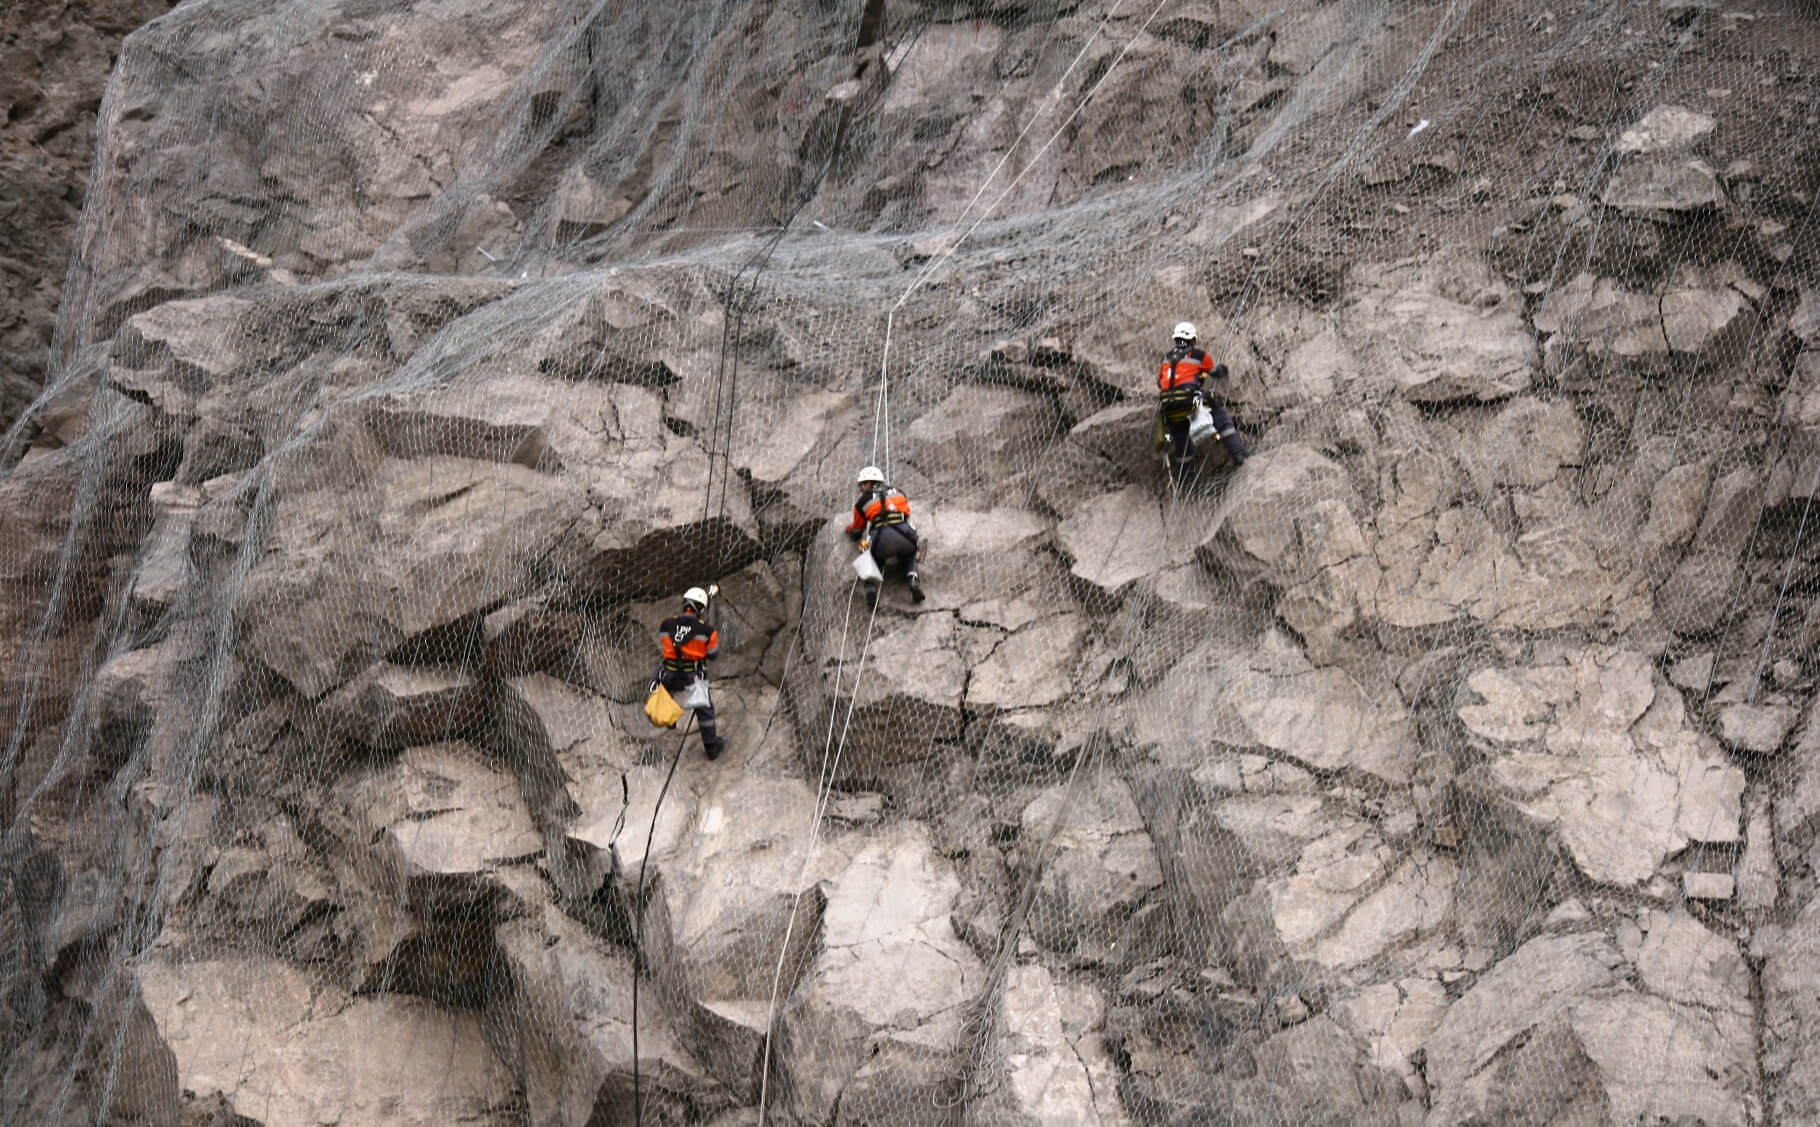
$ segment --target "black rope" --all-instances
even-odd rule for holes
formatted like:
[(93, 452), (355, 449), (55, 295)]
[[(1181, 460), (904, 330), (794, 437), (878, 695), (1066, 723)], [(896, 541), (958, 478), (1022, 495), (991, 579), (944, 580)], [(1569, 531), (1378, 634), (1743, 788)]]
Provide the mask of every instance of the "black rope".
[(695, 716), (691, 709), (685, 722), (669, 768), (656, 801), (648, 828), (635, 897), (631, 906), (634, 916), (634, 933), (631, 1020), (635, 1114), (634, 1124), (642, 1124), (642, 1089), (640, 1081), (639, 1031), (639, 968), (643, 958), (643, 912), (648, 864), (659, 812), (675, 774)]
[[(713, 431), (717, 435), (723, 425), (720, 412), (723, 385), (729, 385), (726, 398), (725, 438), (721, 449), (723, 466), (720, 517), (726, 516), (731, 477), (730, 454), (735, 423), (733, 411), (738, 396), (739, 353), (729, 345), (737, 341), (746, 314), (753, 307), (761, 281), (776, 250), (806, 206), (816, 197), (833, 169), (847, 136), (851, 103), (843, 106), (826, 160), (814, 178), (806, 184), (786, 216), (766, 242), (729, 280), (723, 307), (723, 333), (717, 364), (715, 398), (711, 414)], [(703, 508), (704, 523), (712, 506), (713, 474), (713, 451), (711, 443), (708, 494)], [(751, 278), (743, 299), (738, 299), (738, 286), (750, 270)], [(912, 42), (921, 35), (924, 23), (913, 24)], [(896, 50), (901, 41), (887, 45), (880, 58)], [(725, 544), (715, 566), (720, 567), (725, 562)], [(856, 54), (873, 43), (860, 42), (856, 47)], [(885, 81), (889, 83), (891, 73), (887, 69)], [(856, 67), (856, 78), (864, 67)]]
[[(722, 466), (720, 517), (726, 517), (732, 475), (730, 453), (734, 437), (739, 371), (739, 351), (734, 347), (743, 328), (745, 315), (754, 307), (761, 282), (777, 248), (804, 208), (819, 193), (838, 155), (838, 148), (831, 150), (819, 173), (805, 187), (778, 228), (752, 257), (746, 261), (728, 282), (723, 307), (723, 332), (717, 362), (715, 392), (711, 413), (712, 425), (708, 489), (702, 517), (704, 523), (713, 505), (713, 438), (719, 438), (724, 427), (720, 458)], [(739, 285), (750, 270), (751, 276), (743, 298), (739, 296)], [(717, 569), (725, 562), (725, 543), (715, 563)], [(722, 418), (723, 389), (726, 389), (724, 423)]]

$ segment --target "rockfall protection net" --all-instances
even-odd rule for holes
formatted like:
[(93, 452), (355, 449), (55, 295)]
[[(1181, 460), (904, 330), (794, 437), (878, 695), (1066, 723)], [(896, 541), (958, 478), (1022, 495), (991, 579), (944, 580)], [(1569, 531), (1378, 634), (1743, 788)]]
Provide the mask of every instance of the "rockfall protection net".
[[(1820, 1097), (1806, 850), (1820, 809), (1820, 728), (1806, 724), (1820, 627), (1820, 240), (1820, 25), (1800, 8), (1640, 2), (623, 3), (191, 0), (126, 41), (112, 84), (46, 392), (0, 450), (5, 859), (0, 938), (9, 1123), (1129, 1123), (1798, 1122)], [(1253, 458), (1236, 471), (1206, 448), (1179, 489), (1152, 441), (1156, 368), (1178, 320), (1196, 321)], [(711, 672), (723, 757), (643, 719), (659, 622), (710, 581), (722, 652)], [(920, 605), (893, 576), (869, 609), (841, 532), (868, 461), (909, 494), (925, 552)]]

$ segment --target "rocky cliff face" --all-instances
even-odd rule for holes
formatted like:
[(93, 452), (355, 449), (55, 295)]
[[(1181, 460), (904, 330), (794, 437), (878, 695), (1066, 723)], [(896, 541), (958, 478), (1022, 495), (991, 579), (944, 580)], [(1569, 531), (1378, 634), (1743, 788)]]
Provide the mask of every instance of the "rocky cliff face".
[[(46, 390), (7, 437), (0, 480), (4, 863), (0, 866), (1, 1104), (17, 1122), (202, 1124), (1034, 1123), (1804, 1123), (1820, 1112), (1817, 842), (1820, 420), (1820, 23), (1751, 4), (1186, 4), (724, 3), (674, 13), (578, 0), (245, 4), (191, 0), (128, 37), (99, 115), (100, 143)], [(1172, 491), (1150, 444), (1151, 365), (1182, 317), (1227, 361), (1253, 459)], [(729, 753), (715, 761), (641, 715), (656, 625), (688, 584), (719, 582), (716, 696)], [(917, 507), (928, 601), (859, 599), (840, 530), (863, 462), (884, 462)]]
[(81, 209), (95, 142), (96, 111), (121, 38), (146, 20), (171, 8), (171, 0), (52, 0), (44, 3), (11, 5), (0, 16), (0, 428), (7, 428), (42, 390), (74, 228)]

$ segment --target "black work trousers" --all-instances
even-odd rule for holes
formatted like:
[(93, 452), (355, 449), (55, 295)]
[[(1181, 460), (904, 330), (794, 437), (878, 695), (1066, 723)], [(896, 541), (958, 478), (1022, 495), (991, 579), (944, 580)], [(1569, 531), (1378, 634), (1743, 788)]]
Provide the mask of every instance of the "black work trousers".
[(907, 524), (878, 526), (871, 536), (870, 553), (882, 572), (888, 573), (893, 565), (901, 567), (904, 577), (908, 580), (917, 578), (917, 561), (918, 539), (913, 529)]
[[(1190, 433), (1192, 415), (1176, 419), (1165, 416), (1165, 425), (1169, 442), (1172, 464), (1179, 479), (1187, 477), (1194, 460), (1193, 446)], [(1242, 464), (1247, 454), (1243, 440), (1236, 430), (1236, 425), (1227, 411), (1220, 405), (1208, 402), (1207, 406), (1221, 443), (1228, 453), (1234, 465)]]

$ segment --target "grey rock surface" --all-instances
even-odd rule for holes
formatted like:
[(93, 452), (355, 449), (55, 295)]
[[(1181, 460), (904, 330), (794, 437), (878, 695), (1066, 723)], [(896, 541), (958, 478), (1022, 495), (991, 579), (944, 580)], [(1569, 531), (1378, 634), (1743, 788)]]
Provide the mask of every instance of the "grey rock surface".
[[(1820, 462), (1820, 292), (1797, 77), (1820, 69), (1820, 29), (1804, 14), (1702, 5), (1167, 4), (1149, 18), (1103, 4), (613, 6), (578, 3), (194, 3), (126, 38), (104, 101), (58, 82), (72, 58), (105, 66), (107, 27), (155, 8), (53, 6), (64, 31), (0, 15), (0, 168), (18, 170), (22, 134), (50, 160), (0, 191), (0, 233), (74, 222), (42, 189), (98, 154), (51, 349), (43, 238), (0, 242), (0, 419), (32, 356), (50, 355), (49, 382), (0, 453), (0, 1104), (42, 1124), (910, 1124), (1806, 1122), (1820, 1105), (1814, 928), (1820, 782), (1812, 496)], [(1252, 450), (1242, 468), (1204, 449), (1198, 478), (1171, 487), (1153, 442), (1155, 366), (1182, 318), (1230, 372), (1215, 388)], [(717, 585), (711, 690), (727, 752), (708, 761), (691, 719), (660, 731), (642, 714), (662, 621), (692, 585)], [(911, 498), (926, 600), (890, 577), (875, 608), (859, 594), (843, 528), (868, 461)]]

